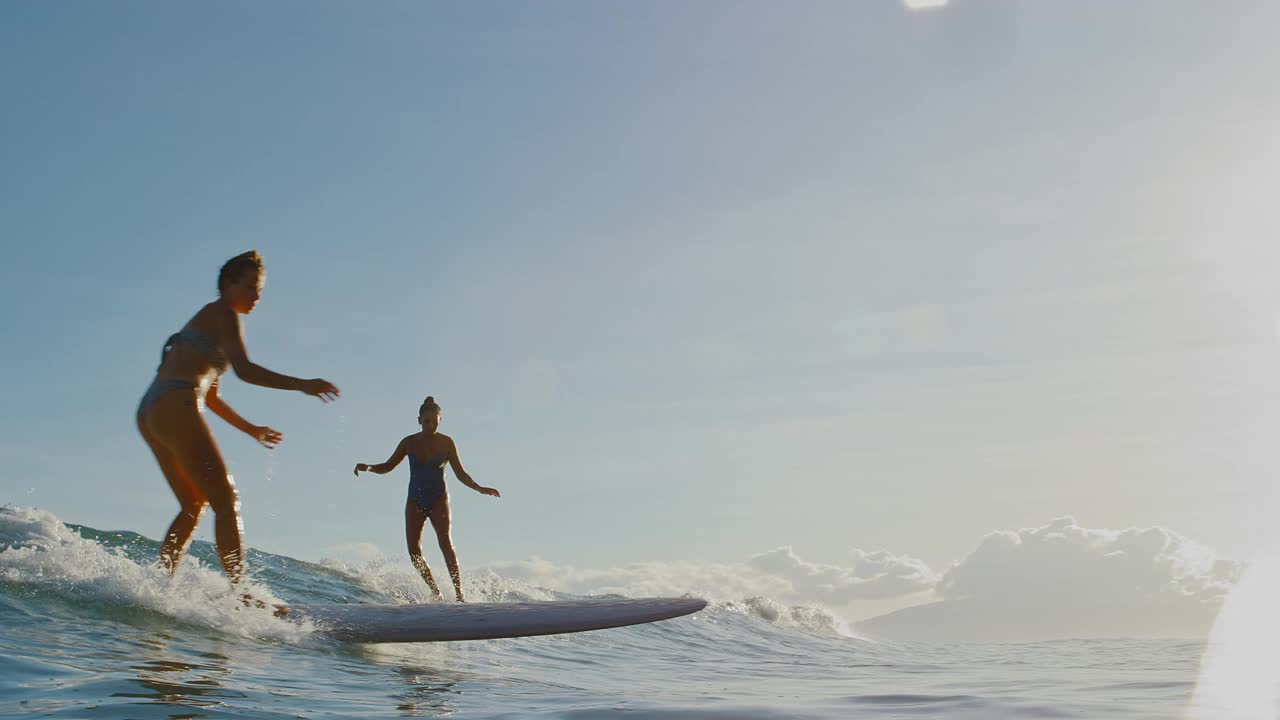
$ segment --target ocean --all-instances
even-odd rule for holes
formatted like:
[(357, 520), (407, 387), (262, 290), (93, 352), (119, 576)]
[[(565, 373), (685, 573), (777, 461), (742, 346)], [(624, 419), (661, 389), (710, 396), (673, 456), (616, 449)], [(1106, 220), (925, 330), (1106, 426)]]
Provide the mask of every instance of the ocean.
[[(819, 608), (791, 607), (762, 597), (715, 603), (696, 615), (648, 625), (569, 635), (451, 643), (365, 645), (338, 643), (311, 626), (273, 617), (270, 611), (244, 608), (232, 597), (209, 544), (197, 542), (178, 577), (170, 579), (154, 565), (159, 543), (140, 535), (65, 524), (47, 510), (0, 508), (0, 716), (32, 718), (386, 718), (419, 717), (669, 720), (715, 718), (1156, 718), (1215, 717), (1213, 710), (1193, 710), (1205, 640), (1090, 639), (1027, 643), (953, 644), (890, 643), (861, 638), (834, 615)], [(288, 602), (424, 602), (427, 589), (406, 564), (355, 566), (335, 561), (316, 563), (251, 550), (249, 558), (254, 593)], [(465, 579), (470, 600), (496, 602), (574, 597), (550, 588), (533, 588), (484, 571)]]

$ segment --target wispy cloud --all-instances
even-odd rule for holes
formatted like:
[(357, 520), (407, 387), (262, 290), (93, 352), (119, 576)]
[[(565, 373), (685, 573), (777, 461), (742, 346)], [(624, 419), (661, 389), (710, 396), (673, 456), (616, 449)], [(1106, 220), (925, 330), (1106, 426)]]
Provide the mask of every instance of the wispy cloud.
[(921, 10), (926, 10), (940, 8), (948, 4), (948, 0), (903, 0), (906, 7), (910, 10), (916, 11)]

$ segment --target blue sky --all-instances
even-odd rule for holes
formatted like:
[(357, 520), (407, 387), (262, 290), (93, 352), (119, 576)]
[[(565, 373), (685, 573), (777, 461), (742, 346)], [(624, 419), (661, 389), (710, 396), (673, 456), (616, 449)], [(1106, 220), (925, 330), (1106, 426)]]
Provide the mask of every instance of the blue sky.
[(382, 461), (413, 422), (422, 397), (435, 395), (472, 475), (504, 492), (495, 502), (454, 484), (456, 540), (466, 564), (538, 556), (587, 565), (677, 559), (736, 560), (786, 544), (816, 561), (836, 562), (849, 547), (885, 548), (944, 565), (993, 528), (1037, 526), (1066, 513), (1098, 527), (1163, 524), (1228, 552), (1248, 553), (1270, 521), (1276, 420), (1277, 216), (1271, 201), (1280, 99), (1273, 80), (1275, 8), (1263, 3), (954, 3), (925, 13), (890, 3), (466, 3), (5, 4), (0, 12), (0, 234), (9, 260), (0, 269), (4, 413), (0, 502), (47, 508), (66, 521), (159, 535), (177, 508), (131, 422), (165, 339), (212, 297), (217, 269), (228, 256), (257, 247), (268, 261), (267, 294), (246, 326), (251, 356), (276, 371), (332, 379), (345, 393), (337, 405), (230, 381), (223, 395), (250, 420), (284, 430), (286, 443), (272, 456), (227, 426), (214, 426), (241, 489), (250, 545), (313, 560), (331, 546), (367, 542), (399, 554), (406, 468), (386, 477), (351, 477), (355, 461)]

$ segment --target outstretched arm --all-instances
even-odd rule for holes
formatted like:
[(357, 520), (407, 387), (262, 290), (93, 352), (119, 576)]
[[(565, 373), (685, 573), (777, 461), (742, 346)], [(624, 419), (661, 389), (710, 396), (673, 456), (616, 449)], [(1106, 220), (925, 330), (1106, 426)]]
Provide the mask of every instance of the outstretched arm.
[(297, 390), (329, 402), (337, 398), (340, 393), (337, 387), (320, 378), (305, 380), (275, 372), (253, 362), (248, 357), (243, 335), (243, 327), (240, 317), (234, 311), (228, 311), (218, 314), (222, 325), (225, 351), (237, 376), (241, 379), (251, 384), (283, 390)]
[(448, 453), (448, 461), (452, 468), (456, 477), (465, 485), (483, 494), (495, 497), (500, 497), (499, 491), (494, 488), (482, 486), (476, 483), (464, 469), (463, 469), (455, 443), (450, 438)]
[(407, 452), (407, 447), (406, 439), (402, 439), (386, 462), (372, 465), (364, 463), (357, 463), (354, 470), (354, 474), (358, 476), (360, 472), (366, 471), (381, 474), (385, 474), (395, 469), (404, 458)]
[(256, 426), (246, 420), (230, 407), (219, 395), (219, 383), (216, 379), (211, 385), (205, 397), (205, 404), (214, 413), (237, 429), (249, 435), (267, 448), (273, 448), (281, 442), (283, 438), (282, 433), (266, 426)]

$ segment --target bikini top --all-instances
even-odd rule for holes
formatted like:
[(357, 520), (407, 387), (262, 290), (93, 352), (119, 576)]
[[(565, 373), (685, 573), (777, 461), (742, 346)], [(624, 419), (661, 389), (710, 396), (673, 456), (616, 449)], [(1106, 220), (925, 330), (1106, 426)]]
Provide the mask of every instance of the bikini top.
[(212, 367), (216, 369), (219, 375), (224, 373), (230, 368), (230, 362), (222, 348), (212, 341), (209, 337), (187, 324), (178, 332), (168, 338), (162, 351), (162, 364), (168, 353), (178, 342), (182, 342), (206, 358)]

